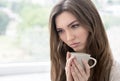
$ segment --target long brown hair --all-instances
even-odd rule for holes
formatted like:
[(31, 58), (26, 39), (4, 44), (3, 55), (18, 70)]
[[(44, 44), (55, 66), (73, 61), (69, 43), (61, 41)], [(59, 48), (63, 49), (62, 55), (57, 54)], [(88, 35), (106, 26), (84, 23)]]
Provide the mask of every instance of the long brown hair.
[(97, 59), (97, 63), (95, 67), (92, 69), (91, 70), (91, 74), (89, 80), (90, 81), (109, 81), (111, 67), (113, 63), (112, 57), (110, 49), (109, 44), (105, 30), (102, 22), (98, 12), (94, 5), (91, 1), (92, 0), (62, 0), (57, 4), (55, 5), (50, 15), (49, 26), (50, 24), (50, 46), (51, 70), (51, 80), (54, 81), (66, 81), (65, 69), (66, 59), (66, 52), (69, 51), (74, 51), (73, 49), (68, 46), (62, 41), (60, 39), (56, 30), (56, 25), (55, 21), (57, 16), (61, 14), (62, 12), (67, 11), (73, 14), (78, 20), (83, 25), (88, 29), (89, 33), (89, 35), (86, 48), (87, 52), (87, 53), (91, 54), (91, 56)]

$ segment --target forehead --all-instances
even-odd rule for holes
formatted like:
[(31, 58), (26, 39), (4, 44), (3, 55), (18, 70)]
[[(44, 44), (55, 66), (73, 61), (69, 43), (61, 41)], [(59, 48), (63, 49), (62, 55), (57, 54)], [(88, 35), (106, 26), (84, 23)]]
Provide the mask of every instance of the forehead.
[(57, 16), (55, 21), (57, 28), (58, 26), (61, 27), (66, 26), (72, 22), (78, 19), (71, 13), (67, 11), (65, 11), (63, 12), (59, 15)]

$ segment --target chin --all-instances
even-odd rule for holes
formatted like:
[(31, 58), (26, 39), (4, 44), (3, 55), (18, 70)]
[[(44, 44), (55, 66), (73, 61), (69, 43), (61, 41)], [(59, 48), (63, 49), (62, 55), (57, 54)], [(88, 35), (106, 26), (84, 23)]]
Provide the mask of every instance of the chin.
[(78, 49), (74, 49), (75, 52), (80, 52), (82, 50)]
[(77, 48), (73, 50), (76, 52), (85, 52), (84, 49), (79, 49)]

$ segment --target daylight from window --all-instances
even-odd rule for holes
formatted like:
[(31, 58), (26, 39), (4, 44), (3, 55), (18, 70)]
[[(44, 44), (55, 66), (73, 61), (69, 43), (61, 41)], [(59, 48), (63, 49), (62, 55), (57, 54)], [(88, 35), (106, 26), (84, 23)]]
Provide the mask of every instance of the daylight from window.
[[(50, 12), (53, 6), (58, 0), (0, 0), (0, 75), (4, 75), (5, 76), (0, 76), (0, 81), (35, 81), (33, 80), (40, 81), (50, 81), (50, 59), (49, 40), (49, 23), (48, 25)], [(120, 0), (92, 0), (97, 8), (103, 21), (108, 37), (113, 55), (115, 59), (119, 62), (120, 62), (120, 37), (117, 35), (120, 35)]]
[(0, 54), (0, 63), (4, 63), (19, 62), (39, 61), (48, 61), (49, 59), (49, 39), (48, 22), (49, 14), (52, 4), (56, 2), (53, 0), (48, 1), (40, 0), (0, 0)]

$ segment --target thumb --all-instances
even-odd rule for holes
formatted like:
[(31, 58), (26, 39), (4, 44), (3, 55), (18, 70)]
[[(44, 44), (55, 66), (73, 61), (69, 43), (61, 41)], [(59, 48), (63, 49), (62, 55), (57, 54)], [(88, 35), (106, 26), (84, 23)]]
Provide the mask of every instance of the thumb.
[(71, 56), (70, 52), (67, 52), (66, 60), (70, 58)]

